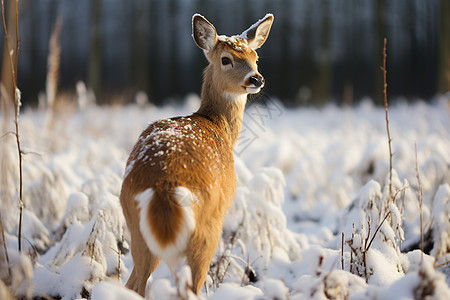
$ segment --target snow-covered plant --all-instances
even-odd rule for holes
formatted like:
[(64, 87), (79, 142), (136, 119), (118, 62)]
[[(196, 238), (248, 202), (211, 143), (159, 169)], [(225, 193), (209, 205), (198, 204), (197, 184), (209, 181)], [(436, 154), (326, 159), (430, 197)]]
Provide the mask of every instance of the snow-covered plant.
[(224, 221), (224, 233), (211, 266), (210, 276), (219, 283), (223, 282), (225, 276), (230, 272), (233, 278), (237, 278), (243, 283), (257, 280), (258, 273), (264, 270), (268, 265), (273, 256), (281, 256), (298, 260), (301, 247), (294, 234), (286, 228), (286, 217), (282, 210), (282, 203), (284, 199), (284, 177), (280, 170), (275, 168), (264, 168), (252, 174), (240, 160), (236, 158), (236, 169), (238, 177), (238, 190), (233, 205)]
[(11, 247), (8, 249), (9, 257), (9, 268), (0, 263), (0, 299), (14, 299), (6, 297), (9, 293), (6, 291), (6, 287), (1, 286), (4, 282), (7, 286), (8, 285), (13, 294), (18, 297), (30, 298), (32, 291), (33, 287), (32, 283), (33, 277), (33, 265), (31, 260), (29, 256), (23, 252), (19, 252)]
[[(69, 196), (67, 208), (58, 230), (59, 233), (64, 233), (61, 239), (53, 248), (39, 259), (40, 264), (36, 269), (35, 273), (46, 276), (35, 276), (35, 285), (40, 287), (34, 290), (35, 295), (48, 294), (51, 289), (55, 296), (65, 295), (71, 297), (76, 297), (88, 293), (95, 284), (108, 276), (117, 278), (118, 269), (118, 255), (124, 242), (124, 218), (117, 197), (110, 194), (104, 194), (95, 210), (93, 217), (88, 221), (88, 197), (80, 192)], [(69, 291), (48, 282), (49, 278), (57, 278), (62, 281), (72, 280)], [(122, 269), (127, 272), (126, 268)]]
[(367, 288), (366, 282), (360, 277), (341, 270), (332, 270), (329, 272), (312, 275), (304, 275), (293, 285), (294, 291), (290, 293), (293, 295), (288, 299), (293, 299), (297, 300), (304, 299), (333, 299), (338, 300), (348, 299), (350, 294), (356, 293)]
[[(383, 279), (380, 273), (382, 266), (379, 262), (380, 259), (386, 263), (394, 267), (388, 270), (393, 270), (391, 275), (395, 277), (399, 277), (404, 273), (403, 266), (404, 260), (398, 246), (398, 242), (404, 239), (404, 233), (401, 227), (402, 221), (401, 215), (394, 199), (390, 201), (388, 185), (384, 190), (384, 193), (381, 192), (381, 187), (377, 181), (370, 181), (360, 190), (359, 194), (344, 213), (343, 224), (343, 230), (345, 238), (345, 242), (348, 246), (350, 253), (349, 271), (360, 276), (365, 278), (368, 282), (371, 280), (382, 283)], [(399, 181), (395, 172), (393, 172), (392, 188), (399, 190)], [(388, 201), (387, 210), (384, 201)]]

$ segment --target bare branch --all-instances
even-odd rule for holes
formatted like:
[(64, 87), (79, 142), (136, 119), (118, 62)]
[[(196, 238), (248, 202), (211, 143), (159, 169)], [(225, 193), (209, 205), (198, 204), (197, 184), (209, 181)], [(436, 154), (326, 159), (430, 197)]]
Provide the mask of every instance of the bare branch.
[(376, 229), (374, 234), (365, 250), (366, 252), (369, 249), (373, 241), (379, 230), (387, 218), (391, 213), (390, 210), (385, 216), (381, 223), (379, 225)]
[(415, 157), (416, 171), (416, 175), (418, 183), (418, 192), (417, 190), (419, 203), (420, 217), (420, 222), (421, 242), (421, 264), (423, 261), (424, 246), (423, 225), (423, 216), (422, 212), (423, 198), (423, 193), (418, 164), (417, 145), (415, 142)]
[(15, 51), (11, 47), (9, 36), (6, 24), (4, 1), (5, 0), (1, 0), (2, 17), (3, 21), (3, 26), (5, 34), (5, 41), (6, 45), (9, 55), (11, 67), (11, 71), (13, 84), (13, 90), (15, 109), (15, 132), (17, 148), (19, 160), (18, 166), (19, 170), (19, 221), (18, 244), (18, 249), (21, 253), (22, 247), (21, 243), (22, 237), (22, 232), (23, 210), (24, 206), (23, 199), (23, 170), (22, 163), (23, 161), (21, 147), (19, 131), (19, 115), (21, 103), (21, 97), (19, 89), (17, 87), (17, 75), (18, 53), (20, 43), (19, 34), (19, 10), (18, 6), (19, 0), (16, 0), (15, 6), (16, 18), (16, 22), (15, 26), (16, 32), (16, 46)]
[[(393, 198), (392, 197), (392, 173), (393, 165), (392, 158), (393, 158), (391, 142), (392, 141), (390, 133), (389, 124), (388, 111), (387, 90), (387, 79), (386, 58), (387, 57), (386, 50), (387, 40), (388, 39), (384, 38), (383, 57), (383, 65), (382, 69), (383, 73), (383, 77), (384, 85), (383, 84), (384, 102), (385, 112), (386, 126), (388, 139), (389, 151), (390, 166), (389, 173), (389, 195), (388, 202)], [(386, 208), (387, 206), (388, 208), (388, 203), (387, 204)]]

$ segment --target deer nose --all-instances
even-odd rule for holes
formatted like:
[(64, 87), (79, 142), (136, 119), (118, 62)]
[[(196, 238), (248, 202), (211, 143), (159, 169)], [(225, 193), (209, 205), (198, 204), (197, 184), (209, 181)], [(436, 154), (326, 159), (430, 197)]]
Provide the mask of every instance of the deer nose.
[(249, 78), (249, 82), (255, 86), (256, 87), (261, 87), (264, 83), (264, 78), (262, 76), (258, 75), (254, 75)]

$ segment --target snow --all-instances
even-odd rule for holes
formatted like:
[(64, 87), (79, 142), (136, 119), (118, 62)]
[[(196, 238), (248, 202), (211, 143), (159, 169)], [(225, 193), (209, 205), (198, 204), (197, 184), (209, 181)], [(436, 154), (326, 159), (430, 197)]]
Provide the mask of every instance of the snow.
[(93, 289), (91, 295), (91, 300), (102, 300), (106, 299), (111, 300), (121, 300), (125, 299), (130, 300), (140, 300), (143, 298), (133, 291), (126, 289), (122, 288), (122, 286), (108, 281), (104, 281), (96, 285)]
[(267, 20), (265, 19), (269, 17), (273, 17), (273, 15), (272, 14), (267, 14), (261, 19), (260, 19), (249, 27), (248, 29), (243, 32), (238, 36), (236, 37), (247, 40), (248, 38), (248, 32), (251, 30), (253, 30), (260, 25), (262, 21)]
[[(365, 101), (354, 107), (336, 107), (288, 109), (272, 98), (264, 106), (257, 102), (247, 108), (244, 118), (243, 131), (235, 149), (235, 166), (237, 177), (237, 191), (233, 204), (225, 218), (223, 232), (204, 288), (198, 298), (186, 289), (191, 280), (185, 267), (174, 279), (163, 262), (148, 280), (147, 299), (178, 299), (180, 295), (187, 299), (408, 299), (430, 296), (434, 299), (450, 299), (449, 261), (450, 195), (450, 135), (449, 100), (443, 97), (429, 104), (419, 102), (414, 104), (398, 103), (388, 108), (394, 156), (392, 178), (393, 198), (389, 197), (389, 161), (384, 110)], [(129, 245), (130, 238), (118, 199), (122, 180), (134, 165), (125, 170), (127, 156), (142, 130), (151, 122), (173, 116), (191, 114), (199, 104), (198, 96), (189, 95), (183, 105), (155, 107), (142, 100), (137, 104), (122, 106), (96, 106), (89, 98), (88, 91), (79, 84), (79, 108), (61, 111), (52, 124), (46, 123), (46, 111), (26, 109), (20, 116), (22, 145), (32, 154), (24, 155), (24, 214), (22, 254), (17, 251), (17, 155), (13, 137), (6, 135), (1, 141), (2, 164), (1, 181), (2, 202), (1, 211), (13, 279), (9, 286), (15, 295), (71, 299), (143, 299), (124, 287), (133, 266)], [(415, 142), (423, 195), (423, 231), (433, 233), (426, 239), (429, 255), (420, 252), (420, 216), (417, 195), (418, 184), (415, 166)], [(5, 280), (9, 275), (0, 246), (0, 279)], [(195, 123), (182, 129), (187, 137), (195, 128)], [(176, 148), (176, 142), (165, 140)], [(164, 155), (156, 150), (155, 157)]]

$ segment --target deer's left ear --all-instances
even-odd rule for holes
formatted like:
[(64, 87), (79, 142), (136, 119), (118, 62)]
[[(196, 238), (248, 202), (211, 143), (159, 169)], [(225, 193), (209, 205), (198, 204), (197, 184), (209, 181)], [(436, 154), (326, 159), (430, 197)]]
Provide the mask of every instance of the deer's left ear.
[(266, 14), (264, 18), (260, 19), (259, 21), (254, 24), (240, 35), (241, 38), (247, 39), (249, 47), (255, 50), (259, 48), (263, 45), (267, 38), (269, 34), (274, 18), (273, 14)]

